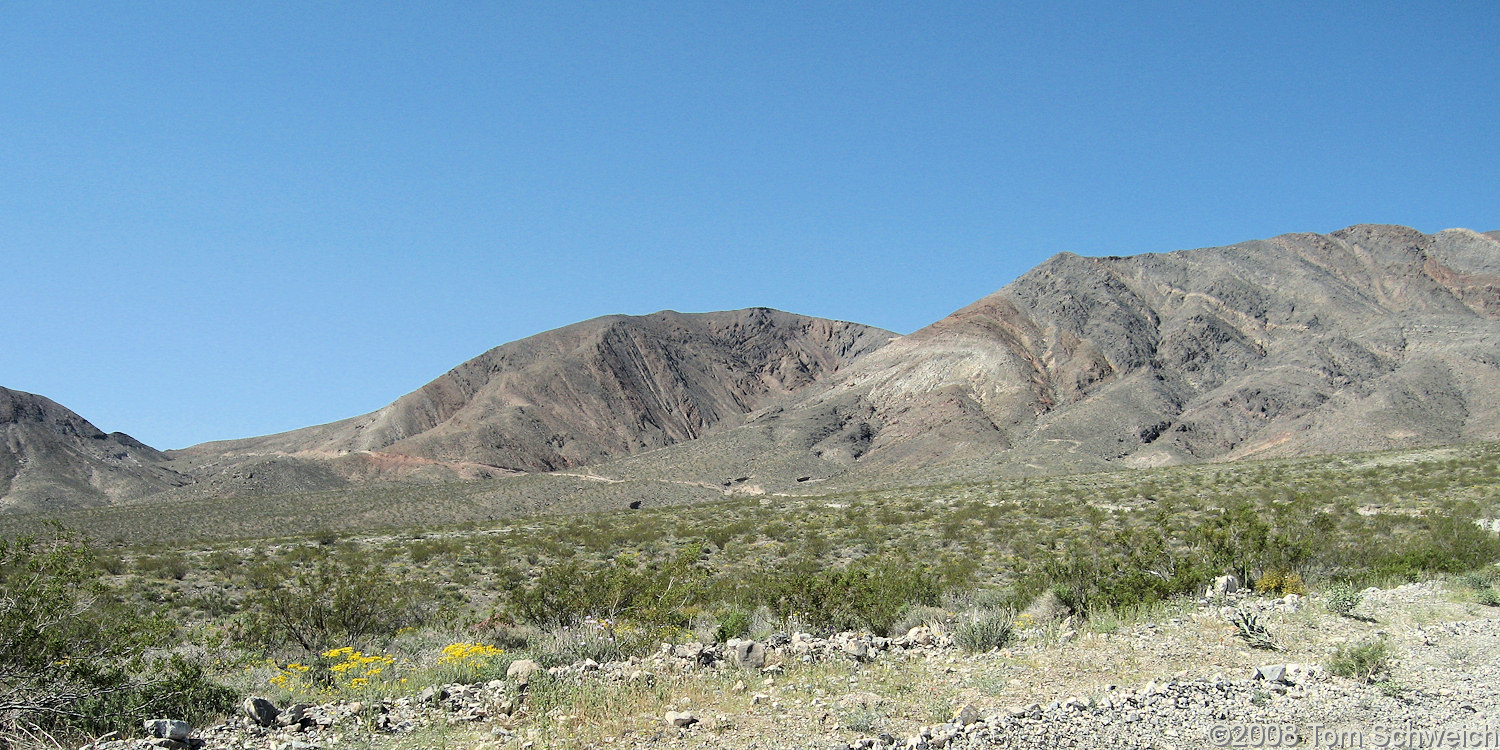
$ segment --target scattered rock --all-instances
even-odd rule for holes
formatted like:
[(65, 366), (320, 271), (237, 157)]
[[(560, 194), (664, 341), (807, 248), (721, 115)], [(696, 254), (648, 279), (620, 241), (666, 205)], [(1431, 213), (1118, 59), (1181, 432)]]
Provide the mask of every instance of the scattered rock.
[(665, 723), (669, 726), (680, 728), (685, 728), (693, 725), (699, 722), (699, 718), (694, 714), (689, 712), (667, 711), (665, 717)]
[(191, 733), (192, 729), (191, 725), (184, 721), (168, 719), (152, 719), (144, 721), (144, 728), (147, 734), (154, 738), (161, 738), (179, 741), (187, 740)]
[(280, 711), (270, 700), (259, 696), (249, 696), (242, 705), (243, 710), (249, 718), (261, 727), (269, 727), (274, 726)]
[(511, 663), (507, 669), (506, 678), (514, 681), (519, 685), (528, 685), (532, 676), (542, 668), (536, 661), (527, 659), (528, 660), (518, 660)]
[(759, 669), (764, 666), (766, 658), (766, 650), (765, 646), (755, 641), (747, 640), (732, 639), (726, 645), (731, 663), (746, 669)]
[(971, 703), (962, 706), (955, 711), (951, 722), (963, 727), (974, 723), (980, 720), (980, 714), (976, 706)]

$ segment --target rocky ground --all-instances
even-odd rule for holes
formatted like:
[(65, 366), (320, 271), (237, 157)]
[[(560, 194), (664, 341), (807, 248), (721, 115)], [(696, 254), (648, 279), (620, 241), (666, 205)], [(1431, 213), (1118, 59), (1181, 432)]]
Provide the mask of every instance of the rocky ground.
[[(514, 663), (506, 680), (438, 687), (402, 698), (279, 707), (247, 701), (246, 714), (199, 730), (163, 721), (146, 729), (166, 736), (152, 740), (103, 739), (89, 750), (184, 747), (287, 750), (432, 747), (499, 748), (594, 747), (828, 749), (1043, 747), (1137, 748), (1276, 747), (1500, 747), (1500, 614), (1452, 584), (1429, 582), (1366, 592), (1352, 618), (1328, 613), (1317, 597), (1270, 599), (1244, 594), (1159, 608), (1138, 621), (1096, 620), (1075, 631), (1064, 622), (1030, 627), (1008, 648), (972, 655), (956, 647), (941, 627), (919, 628), (896, 640), (849, 632), (824, 637), (779, 634), (760, 643), (678, 644), (646, 658), (600, 664), (589, 661), (544, 670), (529, 662)], [(1390, 646), (1391, 660), (1370, 682), (1331, 675), (1325, 665), (1339, 647), (1382, 640)], [(1256, 613), (1275, 638), (1279, 651), (1251, 649), (1225, 621), (1234, 609)]]

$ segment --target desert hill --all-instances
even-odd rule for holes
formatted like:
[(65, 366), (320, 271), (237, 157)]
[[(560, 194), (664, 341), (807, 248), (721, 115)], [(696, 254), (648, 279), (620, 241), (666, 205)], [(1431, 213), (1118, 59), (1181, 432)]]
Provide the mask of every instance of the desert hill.
[(189, 483), (189, 479), (165, 468), (163, 454), (120, 432), (106, 434), (75, 413), (42, 396), (0, 387), (0, 511), (57, 510), (99, 504), (155, 493)]
[(690, 441), (740, 423), (744, 415), (782, 397), (793, 395), (887, 343), (895, 334), (866, 326), (756, 308), (694, 315), (665, 311), (646, 316), (604, 316), (500, 346), (464, 363), (416, 391), (373, 413), (338, 422), (264, 437), (204, 444), (174, 453), (176, 463), (214, 489), (213, 495), (334, 489), (342, 482), (432, 478), (478, 478), (559, 470)]
[[(48, 401), (55, 420), (4, 418), (10, 447), (0, 458), (6, 507), (23, 508), (318, 492), (399, 483), (430, 483), (565, 471), (569, 487), (579, 481), (644, 480), (729, 493), (836, 489), (1419, 446), (1500, 438), (1500, 233), (1448, 230), (1429, 235), (1400, 226), (1358, 225), (1326, 235), (1292, 234), (1224, 247), (1120, 257), (1056, 256), (994, 293), (906, 337), (860, 325), (756, 308), (729, 312), (601, 317), (496, 347), (372, 414), (275, 435), (210, 443), (162, 455), (121, 435), (81, 438), (58, 426), (20, 438), (22, 423), (88, 424)], [(525, 503), (544, 502), (546, 487), (530, 487)], [(58, 457), (22, 467), (19, 455)]]
[(751, 475), (747, 482), (768, 490), (828, 479), (854, 488), (877, 481), (942, 481), (968, 476), (1057, 472), (1390, 448), (1495, 438), (1500, 426), (1500, 243), (1496, 236), (1455, 229), (1428, 235), (1403, 227), (1360, 225), (1327, 235), (1295, 234), (1225, 247), (1123, 257), (1086, 258), (1064, 252), (994, 293), (869, 355), (795, 398), (752, 415), (745, 425), (698, 442), (627, 459), (599, 471), (626, 477), (688, 475), (707, 480)]

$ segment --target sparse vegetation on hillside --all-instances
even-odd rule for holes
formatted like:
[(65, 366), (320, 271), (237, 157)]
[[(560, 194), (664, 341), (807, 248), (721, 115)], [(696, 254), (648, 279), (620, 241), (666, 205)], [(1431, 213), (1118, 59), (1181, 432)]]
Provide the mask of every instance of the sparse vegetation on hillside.
[[(262, 540), (104, 547), (78, 558), (90, 576), (100, 575), (129, 607), (181, 623), (234, 687), (302, 701), (333, 693), (395, 695), (459, 672), (489, 677), (522, 654), (552, 666), (589, 657), (600, 662), (655, 650), (665, 641), (763, 638), (774, 632), (856, 630), (890, 636), (918, 624), (939, 624), (975, 653), (1005, 647), (1023, 628), (1048, 627), (1068, 616), (1100, 622), (1099, 630), (1178, 597), (1198, 595), (1218, 574), (1233, 573), (1274, 595), (1322, 590), (1335, 580), (1359, 587), (1481, 569), (1500, 559), (1500, 538), (1476, 521), (1500, 517), (1500, 479), (1493, 470), (1500, 446), (1478, 445), (1452, 449), (871, 491), (818, 497), (751, 497), (704, 504), (357, 534), (331, 530), (325, 518), (312, 519), (306, 536)], [(1050, 605), (1038, 616), (1012, 620), (1045, 592)], [(484, 659), (460, 665), (443, 655), (459, 647)], [(355, 654), (364, 662), (335, 671)]]

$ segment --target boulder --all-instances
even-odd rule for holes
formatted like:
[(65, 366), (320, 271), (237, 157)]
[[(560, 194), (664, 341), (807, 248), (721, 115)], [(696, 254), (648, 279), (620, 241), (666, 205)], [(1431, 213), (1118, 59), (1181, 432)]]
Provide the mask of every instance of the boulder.
[(957, 709), (953, 714), (952, 723), (962, 726), (966, 726), (974, 723), (980, 720), (980, 715), (976, 706), (971, 703), (967, 703)]
[(843, 651), (858, 661), (862, 662), (870, 660), (868, 643), (862, 640), (855, 640), (844, 643), (842, 647)]
[(527, 685), (533, 675), (541, 669), (540, 665), (536, 661), (527, 659), (529, 660), (518, 660), (511, 663), (507, 670), (506, 677), (513, 680), (519, 685)]
[(908, 643), (915, 645), (924, 646), (931, 645), (933, 641), (933, 633), (932, 629), (924, 626), (918, 626), (910, 629), (907, 633), (905, 637)]
[(668, 726), (680, 728), (686, 728), (700, 721), (697, 716), (690, 712), (667, 711), (664, 720)]
[(1283, 664), (1270, 664), (1258, 667), (1253, 675), (1253, 679), (1285, 683), (1287, 674), (1287, 665)]
[(191, 725), (184, 721), (168, 719), (151, 719), (145, 721), (143, 725), (146, 732), (150, 737), (168, 739), (178, 741), (183, 741), (187, 740), (192, 730)]
[(251, 696), (246, 698), (242, 706), (245, 713), (250, 719), (260, 726), (265, 727), (270, 727), (275, 725), (280, 712), (278, 708), (268, 699), (258, 696)]
[(290, 705), (277, 716), (276, 723), (282, 726), (290, 726), (304, 723), (304, 721), (309, 720), (308, 711), (311, 707), (309, 704), (299, 704)]
[(755, 641), (747, 640), (732, 639), (726, 645), (731, 663), (746, 669), (758, 669), (765, 665), (766, 651), (765, 646)]
[(1233, 575), (1225, 575), (1214, 579), (1210, 592), (1213, 597), (1223, 597), (1235, 593), (1240, 589), (1241, 585), (1237, 577)]

